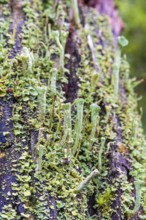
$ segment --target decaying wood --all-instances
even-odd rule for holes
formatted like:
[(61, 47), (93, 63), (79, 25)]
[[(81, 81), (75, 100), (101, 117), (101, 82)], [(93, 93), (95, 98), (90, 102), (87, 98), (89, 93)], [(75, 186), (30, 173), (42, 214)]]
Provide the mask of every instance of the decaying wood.
[[(55, 1), (28, 0), (22, 1), (12, 1), (0, 1), (0, 23), (1, 27), (0, 38), (1, 44), (0, 97), (0, 219), (21, 219), (38, 220), (48, 219), (52, 220), (63, 219), (93, 219), (132, 220), (145, 219), (145, 189), (144, 184), (145, 178), (145, 157), (143, 148), (145, 141), (142, 132), (139, 113), (137, 111), (137, 101), (133, 89), (133, 85), (128, 74), (129, 68), (125, 57), (120, 54), (121, 47), (118, 41), (123, 25), (113, 0), (100, 0), (94, 1), (90, 0), (68, 1), (63, 0)], [(121, 62), (117, 62), (116, 56), (118, 57)]]

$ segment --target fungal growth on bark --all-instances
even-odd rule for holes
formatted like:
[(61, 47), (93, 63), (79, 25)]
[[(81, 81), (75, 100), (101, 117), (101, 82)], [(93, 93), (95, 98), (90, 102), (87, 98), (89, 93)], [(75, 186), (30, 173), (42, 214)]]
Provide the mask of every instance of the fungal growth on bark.
[(145, 141), (141, 124), (141, 118), (137, 108), (137, 97), (133, 89), (137, 83), (129, 77), (129, 67), (121, 46), (126, 46), (127, 42), (120, 34), (123, 25), (115, 8), (113, 0), (100, 0), (96, 1), (88, 0), (23, 0), (0, 0), (0, 116), (0, 220), (8, 220), (26, 219), (31, 220), (85, 220), (89, 219), (110, 220), (131, 220), (146, 219), (146, 164)]

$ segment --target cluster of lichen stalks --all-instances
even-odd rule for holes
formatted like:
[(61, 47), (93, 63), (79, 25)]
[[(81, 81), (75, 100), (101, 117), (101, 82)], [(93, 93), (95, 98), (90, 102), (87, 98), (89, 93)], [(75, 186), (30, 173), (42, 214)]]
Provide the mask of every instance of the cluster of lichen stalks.
[(129, 69), (126, 58), (122, 57), (111, 30), (108, 17), (98, 13), (96, 9), (85, 6), (80, 7), (80, 17), (77, 1), (50, 1), (29, 0), (19, 1), (10, 1), (0, 0), (0, 114), (1, 118), (0, 125), (1, 129), (0, 138), (1, 143), (0, 154), (0, 182), (1, 186), (0, 193), (0, 220), (30, 219), (43, 220), (52, 219), (67, 220), (74, 219), (78, 220), (95, 219), (105, 220), (116, 219), (146, 219), (146, 190), (144, 186), (145, 177), (144, 152), (145, 141), (143, 137), (139, 114), (137, 112), (137, 99), (133, 91), (136, 82), (130, 80), (128, 75)]

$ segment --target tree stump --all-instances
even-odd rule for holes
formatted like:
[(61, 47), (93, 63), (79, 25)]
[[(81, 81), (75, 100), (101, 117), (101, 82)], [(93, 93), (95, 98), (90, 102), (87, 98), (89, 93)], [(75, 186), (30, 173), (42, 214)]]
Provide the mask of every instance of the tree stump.
[(48, 0), (0, 0), (0, 60), (1, 64), (0, 71), (0, 220), (21, 220), (25, 219), (32, 220), (85, 220), (89, 219), (110, 220), (131, 220), (146, 219), (146, 191), (145, 182), (146, 178), (145, 171), (145, 140), (143, 134), (140, 115), (137, 109), (137, 98), (133, 88), (138, 84), (133, 79), (129, 79), (129, 68), (125, 55), (122, 55), (122, 47), (128, 43), (120, 34), (123, 24), (119, 17), (112, 0), (101, 0), (97, 1), (87, 0), (56, 0), (52, 1)]

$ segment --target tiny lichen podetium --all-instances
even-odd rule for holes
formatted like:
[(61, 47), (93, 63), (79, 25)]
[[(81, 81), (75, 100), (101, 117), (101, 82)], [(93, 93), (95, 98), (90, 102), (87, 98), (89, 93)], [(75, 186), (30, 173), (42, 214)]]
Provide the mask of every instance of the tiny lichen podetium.
[(98, 119), (100, 108), (96, 103), (92, 103), (90, 106), (91, 114), (91, 135), (90, 136), (91, 142), (94, 142), (95, 132), (96, 134), (96, 129), (98, 121)]
[(64, 124), (63, 126), (64, 130), (64, 134), (62, 139), (62, 143), (61, 145), (63, 146), (67, 144), (66, 142), (72, 142), (72, 129), (71, 114), (71, 103), (65, 103), (67, 104), (63, 104), (62, 107), (64, 111)]
[(75, 140), (73, 148), (73, 154), (74, 156), (78, 148), (81, 137), (82, 128), (83, 122), (83, 112), (84, 102), (85, 100), (81, 98), (79, 98), (75, 100), (76, 105), (77, 109), (77, 115), (75, 129)]
[(37, 88), (36, 88), (38, 93), (38, 97), (39, 109), (39, 117), (40, 121), (43, 120), (46, 112), (46, 98), (47, 90), (47, 86), (37, 86)]
[(57, 72), (58, 72), (56, 68), (53, 68), (51, 71), (52, 75), (51, 73), (51, 86), (50, 84), (51, 94), (52, 96), (56, 95), (56, 86)]
[(80, 19), (79, 14), (78, 1), (76, 0), (71, 0), (72, 4), (71, 2), (72, 6), (72, 7), (74, 15), (74, 20), (77, 27), (81, 26), (80, 25)]

